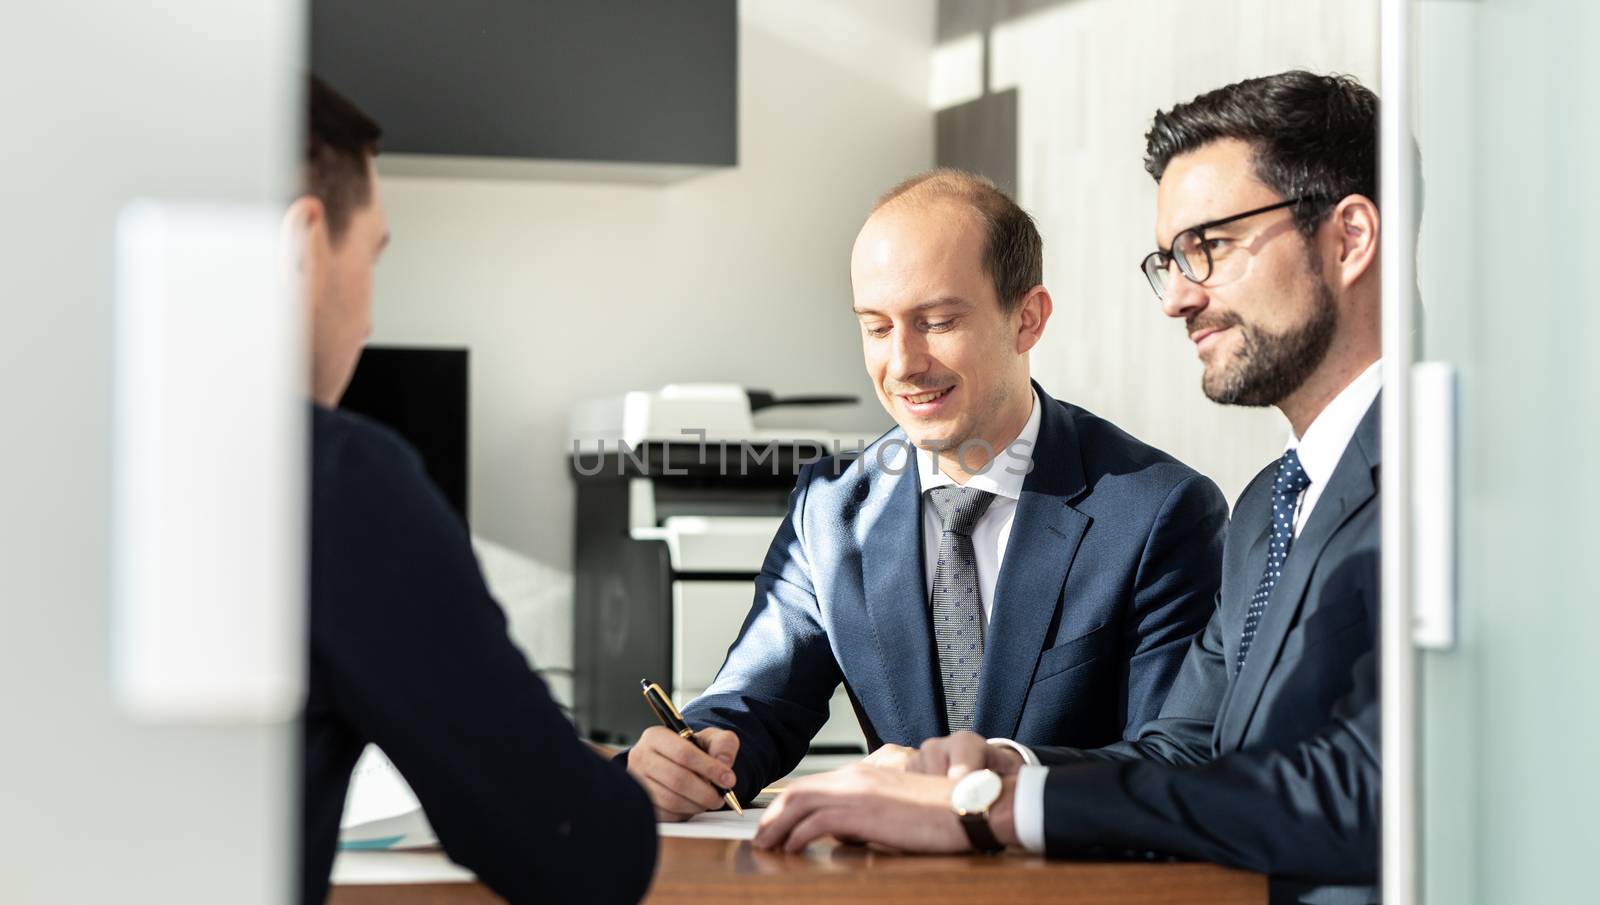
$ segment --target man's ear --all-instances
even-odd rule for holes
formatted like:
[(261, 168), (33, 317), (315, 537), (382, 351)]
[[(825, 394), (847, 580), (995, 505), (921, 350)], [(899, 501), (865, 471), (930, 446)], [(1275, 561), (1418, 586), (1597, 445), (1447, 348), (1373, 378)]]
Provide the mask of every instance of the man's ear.
[(310, 195), (302, 195), (293, 201), (284, 215), (281, 228), (282, 245), (285, 252), (285, 262), (296, 279), (304, 285), (316, 285), (326, 268), (331, 250), (325, 207), (320, 199)]
[(1331, 260), (1333, 275), (1341, 289), (1348, 289), (1370, 271), (1377, 260), (1379, 249), (1379, 215), (1375, 202), (1361, 195), (1350, 195), (1338, 202), (1329, 220), (1335, 232), (1330, 241), (1335, 253)]
[(1053, 310), (1053, 304), (1050, 294), (1042, 284), (1030, 290), (1023, 298), (1017, 309), (1017, 326), (1016, 349), (1018, 354), (1026, 354), (1040, 341), (1047, 322)]

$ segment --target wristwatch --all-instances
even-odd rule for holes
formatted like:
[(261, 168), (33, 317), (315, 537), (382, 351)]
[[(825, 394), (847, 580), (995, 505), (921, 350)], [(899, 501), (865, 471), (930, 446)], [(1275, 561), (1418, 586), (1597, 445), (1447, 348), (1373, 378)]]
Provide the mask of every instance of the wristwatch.
[(992, 770), (985, 769), (966, 774), (956, 784), (951, 793), (951, 804), (974, 849), (991, 854), (1001, 852), (1005, 846), (995, 835), (988, 821), (989, 811), (1002, 794), (1003, 786), (1000, 776)]

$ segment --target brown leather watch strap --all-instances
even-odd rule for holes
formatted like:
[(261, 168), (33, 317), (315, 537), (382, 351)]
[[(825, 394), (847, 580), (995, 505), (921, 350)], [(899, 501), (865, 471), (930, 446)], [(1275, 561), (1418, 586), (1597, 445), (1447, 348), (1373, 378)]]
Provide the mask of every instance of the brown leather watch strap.
[(987, 812), (982, 813), (959, 813), (958, 818), (974, 849), (989, 854), (996, 854), (1004, 850), (1005, 846), (994, 833), (988, 821)]

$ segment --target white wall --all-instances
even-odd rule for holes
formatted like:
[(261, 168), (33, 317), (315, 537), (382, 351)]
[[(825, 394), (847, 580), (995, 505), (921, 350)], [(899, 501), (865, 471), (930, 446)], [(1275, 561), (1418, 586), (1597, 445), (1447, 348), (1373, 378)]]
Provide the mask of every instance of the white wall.
[[(538, 592), (537, 606), (507, 599), (516, 632), (541, 666), (570, 665), (571, 486), (564, 460), (567, 417), (574, 401), (679, 381), (732, 381), (782, 392), (850, 392), (865, 397), (867, 405), (837, 417), (844, 428), (887, 426), (865, 377), (850, 299), (847, 255), (874, 197), (907, 175), (932, 165), (932, 120), (927, 104), (928, 65), (934, 37), (934, 0), (807, 0), (746, 0), (740, 8), (739, 165), (668, 185), (388, 177), (383, 184), (394, 240), (377, 276), (375, 342), (464, 345), (471, 349), (471, 515), (476, 533), (505, 549), (485, 557), (492, 581), (503, 566), (517, 575), (506, 584)], [(507, 549), (532, 561), (509, 562)]]
[(1377, 0), (1213, 0), (1197, 6), (1192, 0), (1002, 0), (988, 4), (948, 0), (941, 8), (941, 50), (935, 55), (934, 94), (941, 106), (965, 100), (981, 89), (980, 60), (971, 25), (993, 17), (989, 90), (1018, 89), (1018, 201), (1035, 216), (1045, 242), (1045, 278), (1057, 305), (1045, 339), (1034, 359), (1034, 373), (1052, 394), (1085, 406), (1215, 478), (1231, 501), (1254, 473), (1280, 453), (1289, 429), (1277, 411), (1225, 408), (1208, 402), (1199, 390), (1199, 364), (1180, 324), (1164, 318), (1136, 265), (1153, 247), (1154, 183), (1142, 170), (1144, 138), (1154, 111), (1236, 80), (1293, 68), (1350, 73), (1376, 91), (1378, 68)]

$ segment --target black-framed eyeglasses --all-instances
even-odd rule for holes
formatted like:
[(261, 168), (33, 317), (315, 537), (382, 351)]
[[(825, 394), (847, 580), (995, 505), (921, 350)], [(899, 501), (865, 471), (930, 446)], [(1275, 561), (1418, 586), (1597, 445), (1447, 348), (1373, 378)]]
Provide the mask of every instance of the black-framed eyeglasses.
[(1153, 251), (1142, 260), (1141, 269), (1158, 299), (1163, 298), (1169, 283), (1172, 262), (1176, 261), (1180, 271), (1190, 281), (1199, 284), (1211, 278), (1215, 264), (1212, 245), (1205, 235), (1207, 230), (1261, 214), (1306, 203), (1327, 201), (1325, 195), (1306, 195), (1198, 224), (1185, 230), (1176, 235), (1168, 251)]

